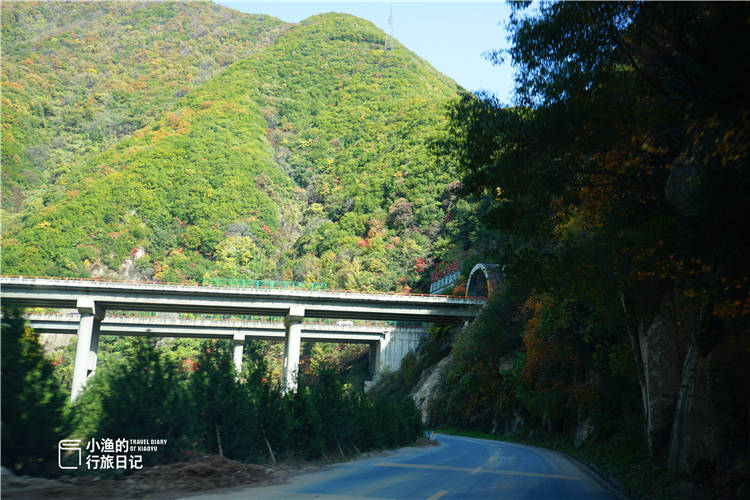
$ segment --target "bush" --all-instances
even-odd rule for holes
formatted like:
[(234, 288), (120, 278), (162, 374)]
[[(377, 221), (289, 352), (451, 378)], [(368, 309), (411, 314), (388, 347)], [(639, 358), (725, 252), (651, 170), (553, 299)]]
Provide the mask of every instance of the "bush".
[(190, 375), (189, 393), (192, 422), (192, 447), (212, 453), (221, 453), (226, 457), (237, 460), (254, 460), (264, 455), (264, 448), (257, 406), (253, 400), (249, 397), (244, 385), (237, 377), (231, 356), (231, 351), (229, 342), (205, 342), (198, 358), (198, 368)]

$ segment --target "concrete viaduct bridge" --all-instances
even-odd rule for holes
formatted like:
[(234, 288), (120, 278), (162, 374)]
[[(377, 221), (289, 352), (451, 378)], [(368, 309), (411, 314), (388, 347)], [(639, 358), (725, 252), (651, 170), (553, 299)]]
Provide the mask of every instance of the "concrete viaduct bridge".
[[(484, 299), (427, 295), (417, 295), (250, 288), (238, 288), (156, 283), (141, 283), (0, 276), (0, 295), (4, 301), (22, 306), (77, 309), (79, 315), (75, 330), (78, 338), (71, 401), (81, 392), (88, 376), (95, 371), (99, 334), (133, 334), (171, 336), (189, 336), (201, 338), (231, 338), (235, 340), (235, 359), (242, 356), (241, 346), (248, 335), (267, 335), (271, 338), (279, 333), (241, 322), (246, 328), (217, 321), (210, 324), (178, 324), (146, 325), (143, 318), (131, 319), (129, 326), (112, 319), (103, 322), (107, 311), (139, 311), (176, 312), (283, 317), (284, 363), (282, 384), (285, 390), (295, 390), (301, 340), (306, 336), (311, 340), (367, 342), (377, 346), (374, 363), (376, 370), (385, 368), (385, 360), (394, 358), (396, 344), (389, 350), (395, 332), (361, 332), (350, 326), (337, 331), (315, 331), (302, 322), (304, 318), (351, 320), (430, 322), (460, 322), (472, 319), (484, 303)], [(379, 337), (366, 337), (365, 333)]]

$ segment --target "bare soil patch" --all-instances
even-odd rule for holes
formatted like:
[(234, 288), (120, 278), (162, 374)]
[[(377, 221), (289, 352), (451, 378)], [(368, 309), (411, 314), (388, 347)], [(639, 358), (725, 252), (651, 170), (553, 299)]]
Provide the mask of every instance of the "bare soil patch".
[(3, 468), (2, 481), (2, 498), (15, 499), (49, 499), (114, 498), (118, 499), (147, 497), (162, 499), (175, 498), (186, 494), (231, 487), (266, 483), (273, 481), (276, 476), (283, 478), (288, 477), (290, 466), (284, 466), (271, 468), (227, 459), (216, 455), (208, 455), (193, 460), (149, 467), (120, 479), (104, 479), (94, 476), (62, 477), (58, 479), (51, 479), (23, 476), (14, 476)]

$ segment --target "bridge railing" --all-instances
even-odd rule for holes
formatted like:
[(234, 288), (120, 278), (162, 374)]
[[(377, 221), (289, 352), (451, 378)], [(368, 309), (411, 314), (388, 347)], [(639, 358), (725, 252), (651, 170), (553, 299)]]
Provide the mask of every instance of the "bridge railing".
[(216, 286), (249, 288), (271, 288), (317, 290), (328, 290), (328, 283), (304, 282), (281, 280), (262, 280), (242, 279), (210, 278), (202, 280), (202, 286)]
[[(156, 312), (150, 311), (117, 311), (107, 313), (107, 318), (142, 320), (146, 321), (167, 319), (169, 320), (218, 322), (225, 321), (239, 323), (283, 323), (285, 318), (273, 316), (250, 316), (240, 317), (233, 315), (213, 315), (209, 316), (189, 313), (179, 313), (177, 318), (163, 316)], [(430, 323), (415, 321), (391, 320), (371, 320), (349, 319), (345, 320), (320, 318), (303, 318), (303, 324), (308, 325), (351, 327), (370, 327), (422, 329)], [(57, 318), (62, 317), (79, 318), (78, 311), (61, 312), (56, 308), (47, 309), (41, 308), (30, 308), (24, 315), (29, 318)]]

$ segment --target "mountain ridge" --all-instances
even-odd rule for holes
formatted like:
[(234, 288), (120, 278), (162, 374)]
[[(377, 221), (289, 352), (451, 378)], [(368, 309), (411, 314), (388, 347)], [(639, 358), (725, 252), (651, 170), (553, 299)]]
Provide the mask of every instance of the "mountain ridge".
[(60, 175), (52, 196), (19, 214), (18, 224), (4, 227), (3, 272), (88, 276), (94, 274), (113, 276), (124, 267), (137, 268), (143, 277), (175, 281), (197, 281), (207, 276), (277, 278), (329, 282), (333, 287), (403, 289), (416, 285), (422, 277), (443, 216), (441, 200), (451, 175), (429, 154), (429, 145), (440, 133), (444, 105), (459, 87), (398, 43), (393, 51), (382, 51), (384, 33), (367, 21), (336, 13), (319, 15), (283, 29), (273, 43), (228, 67), (178, 100), (155, 121), (100, 153), (86, 155), (78, 167)]
[(3, 208), (6, 216), (18, 213), (27, 197), (38, 197), (44, 186), (67, 172), (84, 155), (98, 152), (157, 118), (188, 92), (229, 64), (269, 43), (285, 25), (281, 20), (262, 15), (247, 15), (208, 2), (146, 4), (111, 2), (83, 3), (39, 3), (11, 2), (2, 8), (3, 55)]

